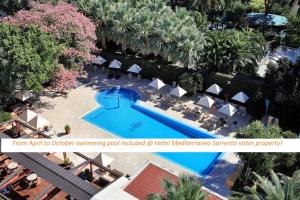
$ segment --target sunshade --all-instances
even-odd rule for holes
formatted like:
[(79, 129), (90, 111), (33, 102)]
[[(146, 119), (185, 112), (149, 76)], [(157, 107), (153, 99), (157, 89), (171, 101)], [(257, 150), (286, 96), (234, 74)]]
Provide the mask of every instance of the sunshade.
[(135, 64), (134, 64), (126, 71), (134, 73), (139, 73), (142, 69), (139, 65)]
[(24, 101), (34, 96), (33, 95), (30, 91), (20, 91), (15, 94), (15, 98), (20, 99), (22, 101)]
[(207, 96), (205, 96), (201, 98), (197, 103), (199, 105), (206, 106), (204, 107), (209, 107), (209, 108), (213, 105), (215, 101), (209, 97)]
[(164, 83), (159, 79), (155, 79), (150, 83), (147, 85), (156, 89), (159, 89), (161, 88), (166, 84)]
[(240, 92), (236, 94), (230, 99), (234, 100), (239, 101), (237, 102), (245, 103), (249, 98), (244, 92)]
[(219, 112), (231, 117), (232, 116), (237, 112), (237, 109), (233, 106), (231, 104), (227, 104), (225, 105), (218, 110)]
[(172, 90), (171, 90), (170, 94), (176, 96), (176, 97), (180, 97), (187, 93), (186, 90), (185, 90), (179, 86), (177, 86), (177, 87)]
[(218, 85), (216, 84), (214, 84), (210, 86), (206, 91), (207, 92), (218, 95), (223, 89)]
[(109, 68), (120, 69), (121, 67), (121, 62), (115, 59), (109, 64)]
[(18, 117), (22, 120), (26, 122), (28, 122), (32, 119), (37, 116), (37, 113), (34, 112), (28, 109), (27, 109), (23, 111)]
[(92, 63), (101, 65), (104, 64), (106, 61), (107, 63), (107, 60), (100, 56), (97, 56), (94, 62)]
[(49, 121), (48, 121), (41, 116), (42, 115), (38, 115), (36, 116), (28, 122), (29, 124), (38, 129), (43, 127), (49, 125)]

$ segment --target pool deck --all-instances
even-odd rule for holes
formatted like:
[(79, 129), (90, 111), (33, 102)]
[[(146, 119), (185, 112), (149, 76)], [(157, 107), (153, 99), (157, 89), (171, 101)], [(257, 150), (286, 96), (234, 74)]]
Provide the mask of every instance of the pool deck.
[[(127, 87), (138, 91), (144, 104), (153, 108), (160, 112), (193, 126), (199, 127), (199, 123), (189, 116), (185, 114), (157, 104), (149, 100), (151, 95), (158, 93), (148, 87), (149, 80), (130, 80), (127, 76), (123, 74), (120, 80), (107, 79), (107, 74), (99, 72), (90, 72), (84, 84), (69, 92), (67, 96), (56, 96), (47, 91), (41, 94), (38, 101), (34, 105), (35, 111), (41, 114), (45, 118), (50, 121), (53, 127), (56, 131), (59, 138), (118, 138), (115, 135), (91, 124), (80, 118), (98, 106), (95, 100), (95, 96), (100, 89), (117, 86)], [(150, 160), (178, 174), (189, 171), (184, 168), (172, 162), (152, 153), (104, 153), (115, 159), (111, 164), (112, 167), (121, 171), (126, 174), (132, 174), (137, 170), (145, 163)], [(233, 174), (239, 166), (239, 160), (234, 153), (226, 153), (216, 167), (204, 179), (205, 186), (210, 189), (219, 193), (224, 196), (229, 196), (229, 191), (225, 184), (227, 178)], [(221, 136), (232, 137), (234, 132), (220, 130), (212, 133)], [(67, 123), (71, 128), (71, 134), (67, 135), (64, 134), (64, 127)], [(237, 119), (241, 126), (247, 125), (249, 119)], [(196, 99), (184, 97), (182, 101), (193, 103)], [(160, 93), (167, 93), (171, 87), (166, 85)], [(95, 157), (100, 153), (90, 153), (89, 156)]]

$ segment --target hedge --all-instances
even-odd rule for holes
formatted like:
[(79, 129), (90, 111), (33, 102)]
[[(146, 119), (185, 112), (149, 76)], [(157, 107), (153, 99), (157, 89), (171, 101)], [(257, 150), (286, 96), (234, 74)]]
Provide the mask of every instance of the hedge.
[(115, 59), (119, 60), (122, 64), (122, 71), (125, 72), (131, 65), (136, 64), (137, 64), (142, 67), (141, 75), (142, 77), (143, 78), (151, 80), (153, 78), (157, 77), (164, 81), (165, 83), (172, 84), (173, 81), (178, 81), (180, 76), (187, 71), (186, 70), (186, 69), (176, 66), (170, 64), (170, 63), (159, 61), (156, 59), (146, 58), (128, 55), (124, 55), (113, 52), (106, 50), (105, 50), (101, 52), (101, 55), (110, 62), (114, 59)]
[[(165, 83), (172, 84), (173, 81), (178, 82), (180, 76), (188, 71), (184, 68), (172, 65), (170, 63), (159, 61), (150, 57), (145, 58), (134, 55), (129, 54), (125, 55), (107, 50), (101, 52), (102, 56), (109, 61), (116, 59), (122, 62), (122, 71), (125, 72), (131, 65), (136, 64), (140, 65), (142, 68), (141, 74), (142, 78), (151, 80), (152, 78), (157, 77), (164, 81)], [(249, 75), (237, 74), (234, 76), (226, 74), (218, 73), (213, 72), (208, 75), (203, 75), (204, 82), (203, 86), (203, 90), (205, 90), (211, 85), (215, 83), (221, 86), (224, 90), (221, 95), (227, 93), (230, 97), (239, 92), (242, 91), (251, 97), (259, 90), (263, 93), (263, 97), (266, 98), (273, 99), (273, 95), (270, 90), (268, 90), (262, 78), (250, 76)]]
[(232, 96), (241, 91), (245, 92), (250, 97), (256, 94), (256, 93), (259, 89), (263, 94), (263, 97), (273, 99), (273, 95), (267, 88), (262, 78), (249, 76), (248, 75), (236, 74), (235, 76), (219, 73), (211, 73), (205, 77), (205, 85), (204, 89), (206, 89), (211, 85), (215, 83), (217, 84), (224, 89), (222, 93), (224, 94), (226, 93), (230, 95), (228, 96)]

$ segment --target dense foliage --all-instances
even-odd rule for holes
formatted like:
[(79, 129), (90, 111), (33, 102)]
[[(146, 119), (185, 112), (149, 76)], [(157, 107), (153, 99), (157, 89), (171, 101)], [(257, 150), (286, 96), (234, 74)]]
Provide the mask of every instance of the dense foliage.
[(255, 181), (253, 186), (244, 186), (245, 193), (235, 193), (233, 197), (229, 199), (236, 200), (247, 200), (251, 199), (260, 200), (267, 200), (265, 199), (274, 200), (295, 200), (300, 199), (300, 170), (298, 170), (293, 173), (292, 177), (280, 177), (275, 173), (271, 170), (270, 181), (268, 177), (263, 177), (254, 172)]
[[(257, 65), (254, 59), (259, 59), (264, 49), (264, 41), (260, 34), (254, 32), (242, 31), (225, 31), (206, 33), (205, 27), (207, 23), (202, 14), (188, 11), (183, 8), (177, 8), (174, 12), (163, 0), (151, 1), (142, 0), (140, 1), (120, 1), (106, 0), (102, 1), (96, 0), (89, 1), (83, 0), (70, 0), (78, 5), (80, 9), (97, 21), (97, 35), (105, 49), (107, 40), (113, 41), (121, 46), (123, 53), (128, 49), (138, 52), (145, 56), (152, 55), (180, 64), (186, 67), (194, 68), (200, 64), (212, 70), (218, 70), (223, 63), (225, 66), (221, 70), (227, 73), (231, 73), (237, 71), (251, 73), (255, 72)], [(219, 44), (221, 49), (217, 54), (213, 48)], [(226, 60), (221, 64), (216, 63), (222, 59), (224, 55)], [(215, 38), (220, 39), (215, 42)], [(251, 55), (255, 50), (255, 54)], [(233, 55), (235, 56), (232, 62)]]
[(258, 33), (250, 31), (223, 30), (225, 31), (211, 31), (207, 34), (208, 38), (207, 44), (205, 48), (206, 49), (203, 57), (199, 66), (211, 71), (215, 71), (229, 74), (233, 72), (242, 72), (246, 74), (255, 74), (257, 70), (257, 60), (260, 60), (265, 54), (265, 41), (262, 35)]
[(3, 91), (10, 92), (16, 89), (32, 90), (37, 91), (41, 89), (41, 83), (49, 79), (56, 67), (56, 61), (60, 51), (60, 47), (52, 37), (47, 34), (42, 32), (37, 27), (28, 27), (23, 29), (10, 25), (4, 24), (0, 24), (0, 90)]
[(12, 117), (10, 113), (3, 111), (0, 107), (0, 123), (3, 122), (7, 121), (11, 119), (12, 119)]
[[(267, 175), (266, 173), (272, 170), (278, 172), (287, 173), (296, 170), (300, 163), (300, 154), (294, 153), (238, 153), (238, 155), (242, 161), (244, 165), (241, 175), (235, 184), (235, 189), (240, 190), (242, 186), (246, 185), (250, 185), (252, 180), (254, 179), (252, 172), (255, 172), (261, 175)], [(295, 138), (298, 136), (294, 133), (289, 131), (282, 131), (279, 127), (275, 126), (271, 126), (265, 127), (262, 123), (257, 121), (252, 123), (245, 128), (238, 131), (236, 138), (290, 138)]]
[(300, 17), (299, 15), (297, 16), (290, 16), (289, 19), (289, 23), (287, 27), (286, 33), (286, 37), (284, 39), (285, 45), (292, 47), (298, 48), (300, 45)]
[(76, 87), (77, 83), (77, 81), (76, 79), (78, 75), (78, 72), (74, 70), (70, 70), (66, 69), (61, 65), (59, 65), (54, 73), (53, 78), (53, 83), (52, 81), (53, 89), (61, 92), (62, 92)]
[(21, 10), (17, 12), (14, 16), (10, 16), (4, 20), (4, 22), (22, 27), (26, 27), (33, 24), (41, 28), (42, 30), (51, 34), (62, 44), (67, 47), (60, 58), (60, 62), (66, 67), (82, 66), (83, 61), (90, 61), (95, 58), (91, 53), (96, 50), (95, 42), (96, 38), (95, 30), (96, 28), (95, 26), (89, 19), (79, 12), (77, 10), (73, 5), (60, 1), (56, 4), (31, 2), (30, 10)]
[(28, 0), (1, 0), (0, 3), (0, 10), (1, 10), (7, 14), (13, 14), (17, 11), (27, 7), (28, 5)]
[(182, 74), (179, 78), (179, 82), (178, 82), (181, 87), (187, 91), (188, 95), (193, 95), (202, 90), (203, 88), (203, 78), (201, 74), (194, 72), (187, 73), (189, 72)]
[(202, 200), (206, 199), (207, 195), (207, 193), (201, 190), (202, 185), (198, 178), (199, 177), (188, 175), (181, 175), (179, 178), (178, 182), (174, 182), (174, 181), (168, 179), (164, 179), (162, 182), (162, 187), (164, 188), (164, 192), (160, 194), (153, 194), (149, 195), (148, 199), (151, 200), (181, 200), (185, 199), (194, 200)]
[(283, 94), (284, 98), (279, 101), (279, 106), (277, 107), (279, 120), (281, 126), (288, 129), (298, 132), (300, 131), (300, 60), (295, 64), (291, 63), (285, 59), (283, 59), (278, 62), (278, 66), (270, 65), (266, 74), (266, 81), (269, 85), (272, 91), (277, 92)]

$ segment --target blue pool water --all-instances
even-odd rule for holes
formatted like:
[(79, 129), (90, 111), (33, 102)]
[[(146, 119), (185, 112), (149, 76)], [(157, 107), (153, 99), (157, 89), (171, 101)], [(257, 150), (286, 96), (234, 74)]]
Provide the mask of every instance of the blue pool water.
[[(139, 95), (133, 90), (122, 88), (112, 88), (103, 90), (96, 95), (96, 100), (101, 106), (84, 116), (83, 119), (93, 124), (117, 135), (123, 138), (201, 138), (215, 138), (213, 135), (187, 125), (181, 122), (147, 108), (139, 103)], [(206, 153), (200, 152), (187, 152), (181, 153), (158, 153), (159, 155), (164, 157), (194, 171), (200, 175), (206, 175), (211, 170), (213, 165), (220, 157), (221, 153), (211, 152)]]

